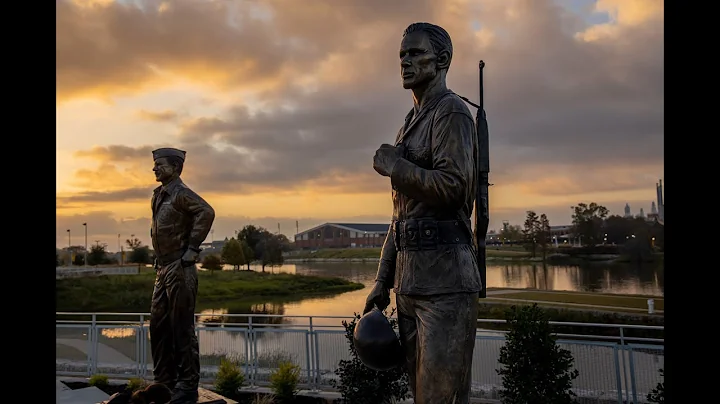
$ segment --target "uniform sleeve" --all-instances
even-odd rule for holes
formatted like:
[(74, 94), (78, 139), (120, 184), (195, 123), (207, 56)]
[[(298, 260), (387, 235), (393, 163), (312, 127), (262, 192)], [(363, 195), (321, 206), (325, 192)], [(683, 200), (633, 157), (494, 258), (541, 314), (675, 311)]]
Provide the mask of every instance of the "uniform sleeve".
[(199, 252), (200, 246), (210, 232), (215, 216), (214, 209), (201, 197), (189, 189), (186, 189), (181, 192), (177, 199), (178, 208), (193, 217), (193, 227), (191, 231), (188, 247)]
[(388, 288), (392, 287), (394, 282), (397, 252), (394, 241), (394, 227), (392, 223), (390, 224), (381, 252), (380, 260), (377, 273), (375, 280), (377, 282), (381, 282)]
[(448, 207), (454, 209), (460, 209), (465, 202), (469, 184), (474, 167), (473, 145), (475, 130), (473, 119), (466, 113), (458, 109), (440, 112), (433, 123), (432, 153), (433, 157), (433, 169), (424, 169), (403, 158), (399, 159), (393, 168), (391, 175), (392, 185), (399, 191), (411, 198), (430, 204)]

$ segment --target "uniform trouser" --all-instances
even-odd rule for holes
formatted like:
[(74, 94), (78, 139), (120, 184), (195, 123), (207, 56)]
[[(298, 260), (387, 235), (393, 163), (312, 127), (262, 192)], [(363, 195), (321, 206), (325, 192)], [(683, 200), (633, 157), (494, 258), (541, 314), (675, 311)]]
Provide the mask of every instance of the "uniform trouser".
[(171, 389), (186, 390), (197, 390), (199, 383), (199, 345), (195, 330), (195, 308), (198, 285), (197, 269), (195, 265), (183, 267), (180, 260), (176, 260), (167, 265), (161, 266), (157, 271), (151, 306), (150, 328), (151, 350), (154, 367), (154, 382), (165, 384)]
[(410, 385), (415, 404), (469, 404), (472, 361), (476, 335), (478, 300), (478, 293), (459, 293), (426, 296), (410, 295), (396, 295), (400, 336), (405, 353)]

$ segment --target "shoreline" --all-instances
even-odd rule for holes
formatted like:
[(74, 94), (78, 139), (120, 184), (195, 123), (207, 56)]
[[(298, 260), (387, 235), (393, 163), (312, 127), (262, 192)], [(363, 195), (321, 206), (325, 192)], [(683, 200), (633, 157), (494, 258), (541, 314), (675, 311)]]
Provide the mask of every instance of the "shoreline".
[[(369, 257), (367, 258), (285, 258), (283, 263), (288, 264), (311, 263), (380, 263), (380, 257)], [(534, 258), (494, 257), (486, 257), (486, 262), (493, 263), (507, 263), (530, 264), (542, 264), (543, 262), (542, 258)], [(614, 259), (596, 260), (591, 260), (579, 259), (550, 262), (546, 259), (544, 264), (553, 265), (565, 265), (576, 264), (580, 262), (605, 262), (610, 263), (615, 262), (619, 262)]]
[[(311, 263), (344, 263), (348, 262), (355, 263), (380, 263), (380, 257), (369, 257), (367, 258), (284, 258), (284, 264)], [(542, 258), (523, 258), (501, 257), (487, 257), (485, 262), (502, 262), (525, 263), (534, 264), (543, 263)]]

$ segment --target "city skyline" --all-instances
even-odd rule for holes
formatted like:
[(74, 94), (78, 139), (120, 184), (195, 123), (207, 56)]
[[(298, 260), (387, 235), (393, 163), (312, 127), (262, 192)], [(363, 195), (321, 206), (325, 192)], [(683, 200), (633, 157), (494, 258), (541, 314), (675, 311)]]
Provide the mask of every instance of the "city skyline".
[(150, 194), (155, 186), (150, 150), (164, 145), (188, 150), (183, 179), (214, 206), (217, 214), (214, 236), (217, 241), (252, 223), (293, 236), (297, 219), (302, 230), (324, 222), (390, 222), (390, 183), (372, 170), (372, 154), (381, 143), (391, 143), (413, 100), (400, 84), (397, 51), (403, 30), (411, 21), (431, 21), (447, 28), (453, 40), (454, 54), (448, 78), (450, 88), (474, 101), (477, 97), (477, 60), (485, 60), (485, 98), (490, 134), (490, 229), (499, 229), (503, 220), (521, 224), (528, 209), (547, 214), (552, 224), (569, 224), (572, 204), (598, 202), (620, 216), (626, 203), (649, 212), (657, 178), (663, 178), (663, 3), (649, 0), (482, 0), (332, 2), (325, 0), (284, 3), (276, 0), (228, 1), (159, 1), (64, 0), (57, 3), (57, 108), (56, 247), (67, 247), (67, 229), (71, 229), (72, 245), (84, 245), (83, 223), (88, 223), (89, 243), (100, 240), (114, 251), (119, 233), (123, 242), (132, 234), (149, 245)]

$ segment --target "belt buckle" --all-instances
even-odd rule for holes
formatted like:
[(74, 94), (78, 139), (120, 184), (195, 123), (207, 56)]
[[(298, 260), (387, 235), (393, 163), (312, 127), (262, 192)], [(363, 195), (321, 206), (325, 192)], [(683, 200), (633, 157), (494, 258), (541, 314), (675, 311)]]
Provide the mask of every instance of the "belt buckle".
[(420, 249), (427, 250), (433, 250), (437, 249), (438, 244), (439, 240), (439, 222), (435, 220), (424, 220), (419, 222), (419, 238), (418, 242)]
[(414, 251), (419, 250), (420, 242), (419, 225), (419, 221), (415, 219), (408, 219), (403, 222), (403, 229), (402, 234), (405, 239), (405, 249)]

